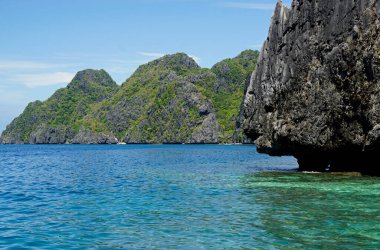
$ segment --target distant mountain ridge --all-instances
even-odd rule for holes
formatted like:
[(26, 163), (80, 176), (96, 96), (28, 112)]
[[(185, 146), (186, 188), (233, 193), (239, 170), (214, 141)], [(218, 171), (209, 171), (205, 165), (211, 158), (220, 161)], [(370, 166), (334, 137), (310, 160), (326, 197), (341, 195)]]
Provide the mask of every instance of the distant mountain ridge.
[(216, 64), (210, 69), (203, 69), (190, 57), (183, 53), (168, 55), (140, 66), (129, 79), (119, 86), (115, 83), (107, 72), (103, 70), (86, 70), (78, 72), (72, 81), (64, 88), (58, 90), (46, 101), (38, 101), (30, 103), (21, 115), (12, 121), (1, 135), (0, 142), (6, 144), (62, 144), (66, 143), (83, 144), (111, 144), (120, 142), (133, 143), (225, 143), (242, 142), (246, 140), (240, 128), (242, 117), (241, 109), (244, 93), (250, 73), (254, 70), (258, 57), (258, 51), (246, 50), (236, 57), (224, 60)]

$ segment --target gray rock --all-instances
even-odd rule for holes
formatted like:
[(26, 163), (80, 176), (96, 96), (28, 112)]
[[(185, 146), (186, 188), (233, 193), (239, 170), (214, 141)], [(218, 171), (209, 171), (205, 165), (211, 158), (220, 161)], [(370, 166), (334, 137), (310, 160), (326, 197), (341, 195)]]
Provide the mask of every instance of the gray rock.
[(360, 171), (371, 174), (380, 174), (380, 168), (373, 164), (380, 152), (380, 135), (379, 131), (380, 113), (380, 0), (336, 1), (327, 0), (313, 1), (294, 0), (290, 11), (279, 1), (274, 12), (268, 38), (264, 43), (256, 70), (252, 76), (250, 85), (245, 100), (245, 116), (244, 125), (246, 134), (255, 141), (259, 151), (273, 155), (293, 155), (298, 159), (300, 170)]
[(44, 124), (39, 125), (36, 130), (32, 132), (29, 139), (29, 143), (32, 144), (62, 144), (66, 143), (67, 138), (70, 137), (70, 132), (66, 127), (62, 126), (55, 128), (48, 127)]
[[(245, 100), (242, 100), (239, 111), (238, 118), (236, 121), (236, 127), (233, 136), (233, 143), (251, 144), (253, 143), (252, 139), (246, 136), (244, 132), (244, 128), (243, 126), (245, 117), (244, 116)], [(244, 96), (247, 94), (248, 88), (250, 84), (250, 77), (247, 77), (244, 89)]]
[(85, 92), (87, 92), (91, 90), (89, 86), (94, 83), (98, 85), (106, 86), (110, 87), (114, 87), (117, 85), (106, 71), (102, 69), (100, 70), (86, 69), (88, 70), (79, 71), (75, 76), (72, 81), (68, 86), (68, 88), (77, 88)]
[(25, 144), (25, 143), (21, 138), (9, 135), (4, 135), (0, 137), (0, 144)]
[(179, 78), (180, 80), (172, 85), (162, 85), (159, 90), (156, 100), (163, 100), (168, 91), (175, 91), (175, 94), (171, 93), (171, 99), (161, 103), (160, 106), (154, 105), (148, 110), (146, 118), (139, 122), (137, 127), (133, 129), (129, 129), (124, 141), (129, 144), (161, 143), (170, 144), (193, 143), (217, 143), (220, 130), (215, 114), (215, 111), (210, 101), (206, 99), (198, 89), (195, 84), (189, 81), (191, 79), (201, 79), (203, 76), (195, 75), (189, 75), (191, 76)]
[(97, 133), (92, 132), (84, 128), (81, 128), (80, 130), (75, 136), (72, 141), (73, 144), (114, 144), (119, 143), (117, 139), (113, 134)]
[(170, 72), (167, 76), (165, 81), (171, 82), (175, 81), (178, 77), (175, 71), (170, 71)]
[(218, 143), (218, 138), (220, 129), (215, 115), (214, 113), (211, 113), (204, 119), (200, 127), (199, 127), (195, 130), (191, 136), (190, 143), (197, 144), (205, 143), (208, 144), (214, 144)]

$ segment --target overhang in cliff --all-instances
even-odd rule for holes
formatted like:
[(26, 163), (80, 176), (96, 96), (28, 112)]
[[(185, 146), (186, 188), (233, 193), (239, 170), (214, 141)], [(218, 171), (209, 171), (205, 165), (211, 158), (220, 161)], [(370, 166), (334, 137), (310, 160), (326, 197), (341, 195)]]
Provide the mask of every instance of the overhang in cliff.
[(360, 171), (373, 174), (380, 174), (380, 168), (372, 163), (380, 149), (380, 0), (341, 1), (321, 0), (294, 0), (289, 11), (279, 0), (274, 13), (268, 37), (264, 44), (256, 70), (253, 74), (245, 101), (245, 119), (244, 124), (246, 135), (255, 140), (259, 151), (273, 155), (292, 155), (296, 157), (302, 170)]

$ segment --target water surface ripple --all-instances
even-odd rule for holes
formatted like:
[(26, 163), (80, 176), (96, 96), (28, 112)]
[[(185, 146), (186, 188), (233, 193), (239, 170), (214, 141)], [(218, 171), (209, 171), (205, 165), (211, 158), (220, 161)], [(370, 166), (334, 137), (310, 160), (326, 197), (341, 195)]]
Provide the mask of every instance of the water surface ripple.
[(10, 249), (314, 249), (380, 249), (380, 178), (333, 176), (326, 174), (303, 174), (295, 172), (296, 162), (292, 157), (274, 158), (257, 154), (253, 146), (165, 145), (158, 146), (126, 145), (100, 146), (64, 145), (0, 145), (0, 247)]

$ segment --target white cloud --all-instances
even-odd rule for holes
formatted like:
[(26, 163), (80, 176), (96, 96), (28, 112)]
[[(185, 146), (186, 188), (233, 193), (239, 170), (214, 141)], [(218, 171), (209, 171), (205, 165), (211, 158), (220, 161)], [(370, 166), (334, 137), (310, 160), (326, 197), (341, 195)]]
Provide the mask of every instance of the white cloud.
[(144, 56), (153, 58), (157, 58), (165, 56), (165, 54), (163, 53), (147, 52), (138, 52), (138, 54)]
[(189, 55), (189, 57), (191, 57), (193, 59), (199, 64), (201, 60), (201, 58), (193, 55)]
[(67, 72), (53, 72), (55, 73), (33, 74), (24, 74), (15, 76), (10, 79), (12, 81), (19, 83), (28, 87), (31, 88), (47, 86), (62, 84), (66, 84), (70, 82), (73, 78), (75, 74)]
[(253, 3), (235, 2), (226, 2), (228, 3), (224, 3), (223, 6), (231, 8), (249, 9), (254, 10), (272, 10), (272, 12), (275, 8), (275, 4), (263, 3)]

